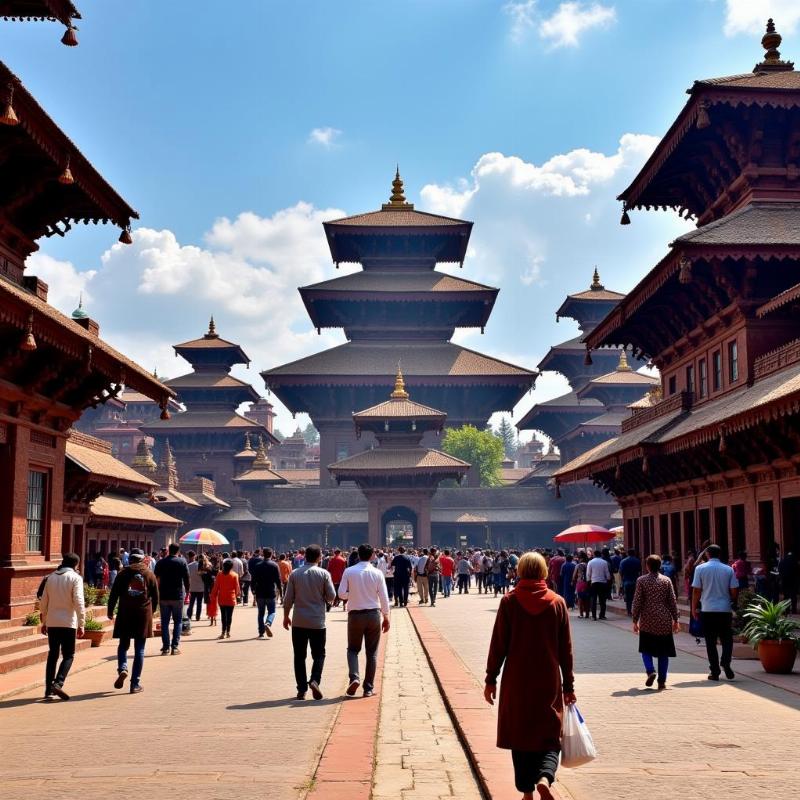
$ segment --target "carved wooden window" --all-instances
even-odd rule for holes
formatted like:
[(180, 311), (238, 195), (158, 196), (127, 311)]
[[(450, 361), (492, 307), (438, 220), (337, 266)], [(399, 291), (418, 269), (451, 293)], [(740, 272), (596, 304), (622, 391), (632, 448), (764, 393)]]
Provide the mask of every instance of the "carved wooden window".
[(716, 391), (720, 389), (722, 385), (722, 364), (721, 351), (718, 350), (713, 353), (712, 360), (712, 364), (713, 372), (712, 376), (713, 386), (713, 390)]
[(43, 535), (45, 518), (47, 477), (46, 473), (30, 469), (28, 482), (26, 528), (26, 549), (30, 552), (43, 552)]
[(728, 361), (729, 381), (733, 383), (737, 382), (739, 377), (738, 352), (738, 343), (734, 340), (728, 344)]
[(701, 398), (707, 396), (708, 391), (708, 387), (707, 364), (705, 359), (701, 359), (698, 364), (699, 374), (699, 392)]
[(694, 365), (689, 365), (686, 369), (686, 390), (691, 393), (695, 393), (695, 372)]

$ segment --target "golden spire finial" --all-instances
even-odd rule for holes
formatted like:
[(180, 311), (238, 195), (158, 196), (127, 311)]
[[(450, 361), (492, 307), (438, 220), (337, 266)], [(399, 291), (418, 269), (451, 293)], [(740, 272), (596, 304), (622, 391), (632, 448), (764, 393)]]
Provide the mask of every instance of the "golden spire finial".
[(620, 354), (620, 358), (618, 366), (616, 371), (633, 371), (629, 364), (627, 360), (626, 351), (623, 349)]
[(207, 338), (216, 338), (218, 335), (216, 331), (216, 327), (213, 315), (210, 318), (208, 331), (205, 336)]
[(593, 290), (600, 290), (604, 288), (603, 284), (600, 282), (599, 269), (595, 265), (591, 287), (589, 287)]
[(252, 450), (252, 446), (249, 432), (248, 431), (245, 435), (245, 439), (244, 450)]
[(391, 399), (404, 400), (409, 399), (409, 394), (405, 388), (404, 379), (399, 361), (395, 381), (395, 386), (393, 391), (390, 396)]
[(151, 473), (156, 472), (157, 465), (153, 457), (147, 442), (144, 437), (138, 441), (136, 454), (132, 462), (132, 467)]
[(261, 467), (271, 469), (271, 463), (268, 458), (266, 446), (263, 437), (259, 435), (259, 441), (256, 458), (253, 462), (253, 468)]
[(382, 210), (410, 210), (414, 208), (413, 204), (407, 202), (404, 192), (404, 183), (399, 172), (399, 165), (397, 165), (394, 179), (392, 182), (392, 190), (389, 202), (382, 205)]
[(761, 43), (765, 51), (764, 60), (755, 66), (754, 72), (769, 71), (792, 71), (794, 66), (792, 62), (781, 60), (778, 48), (780, 46), (782, 39), (781, 35), (777, 32), (772, 17), (767, 22), (765, 35), (762, 38)]

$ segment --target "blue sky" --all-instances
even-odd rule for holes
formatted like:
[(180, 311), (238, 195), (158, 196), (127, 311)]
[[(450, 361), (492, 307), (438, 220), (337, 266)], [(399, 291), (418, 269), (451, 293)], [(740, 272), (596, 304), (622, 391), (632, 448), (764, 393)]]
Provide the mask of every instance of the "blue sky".
[[(4, 60), (111, 183), (142, 215), (133, 247), (116, 246), (113, 229), (80, 229), (61, 241), (46, 240), (29, 268), (52, 284), (51, 301), (69, 312), (82, 289), (105, 337), (142, 362), (168, 375), (183, 372), (168, 345), (201, 333), (209, 313), (216, 314), (222, 335), (241, 341), (259, 371), (340, 341), (338, 334), (313, 335), (294, 287), (333, 276), (320, 223), (332, 215), (373, 209), (386, 199), (394, 163), (399, 161), (410, 198), (423, 207), (475, 220), (473, 248), (462, 275), (501, 286), (500, 299), (485, 337), (463, 333), (462, 343), (534, 367), (551, 344), (576, 334), (567, 321), (555, 325), (554, 312), (565, 294), (587, 286), (595, 262), (609, 288), (628, 290), (665, 250), (668, 241), (686, 225), (662, 214), (635, 214), (629, 228), (618, 227), (619, 207), (613, 198), (631, 178), (685, 101), (684, 91), (695, 78), (749, 71), (761, 56), (760, 37), (766, 16), (775, 15), (786, 57), (800, 59), (800, 3), (787, 0), (604, 0), (593, 2), (458, 0), (411, 0), (407, 2), (270, 2), (266, 0), (139, 2), (81, 0), (80, 47), (63, 48), (57, 24), (1, 25)], [(544, 399), (563, 387), (553, 376), (541, 380), (535, 398)], [(517, 417), (535, 401), (529, 396), (517, 407)], [(260, 391), (264, 386), (253, 369), (247, 374)]]

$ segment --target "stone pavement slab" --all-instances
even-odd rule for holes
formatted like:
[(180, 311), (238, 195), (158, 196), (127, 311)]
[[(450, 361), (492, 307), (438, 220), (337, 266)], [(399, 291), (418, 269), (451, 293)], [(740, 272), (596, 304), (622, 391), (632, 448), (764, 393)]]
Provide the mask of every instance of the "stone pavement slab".
[[(84, 794), (124, 794), (153, 791), (169, 800), (240, 800), (244, 798), (288, 800), (305, 797), (347, 683), (345, 613), (333, 610), (329, 616), (326, 664), (322, 687), (327, 697), (321, 701), (296, 701), (290, 635), (276, 624), (274, 639), (257, 640), (255, 609), (238, 607), (234, 614), (231, 640), (217, 641), (219, 627), (195, 626), (191, 637), (183, 637), (180, 656), (159, 656), (160, 639), (149, 640), (142, 681), (145, 691), (137, 696), (113, 689), (115, 662), (71, 675), (65, 687), (73, 697), (69, 702), (42, 703), (40, 687), (0, 702), (0, 767), (2, 800), (72, 800)], [(94, 651), (101, 657), (115, 651), (105, 644)]]
[[(578, 702), (597, 745), (600, 758), (576, 770), (559, 770), (559, 780), (576, 800), (629, 800), (633, 797), (646, 797), (650, 800), (672, 800), (678, 794), (684, 797), (744, 796), (750, 798), (783, 797), (800, 768), (796, 732), (800, 723), (800, 696), (740, 674), (734, 682), (711, 682), (706, 679), (706, 662), (682, 651), (672, 660), (668, 691), (658, 693), (643, 686), (644, 674), (635, 637), (621, 626), (601, 621), (581, 620), (571, 617), (576, 661), (576, 690)], [(473, 595), (452, 597), (420, 612), (448, 642), (456, 657), (473, 676), (478, 686), (482, 683), (492, 626), (498, 602), (492, 597)], [(511, 775), (510, 754), (501, 751), (505, 760), (504, 769)]]

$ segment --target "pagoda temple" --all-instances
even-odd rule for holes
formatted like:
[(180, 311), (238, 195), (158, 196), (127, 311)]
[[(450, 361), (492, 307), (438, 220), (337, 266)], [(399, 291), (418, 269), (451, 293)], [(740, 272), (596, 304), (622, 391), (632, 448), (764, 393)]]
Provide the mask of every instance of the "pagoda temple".
[[(95, 491), (65, 498), (68, 430), (86, 408), (100, 406), (119, 396), (125, 385), (155, 400), (164, 416), (172, 390), (104, 342), (99, 335), (99, 325), (87, 315), (75, 320), (60, 313), (47, 303), (48, 285), (25, 272), (27, 257), (37, 250), (39, 238), (66, 234), (75, 223), (112, 222), (121, 229), (120, 242), (131, 243), (130, 224), (138, 215), (101, 176), (25, 88), (19, 78), (0, 62), (0, 240), (0, 507), (0, 618), (18, 617), (33, 609), (39, 582), (59, 565), (64, 545), (77, 547), (86, 537), (86, 504)], [(71, 3), (40, 0), (3, 3), (5, 15), (17, 18), (59, 18), (74, 37), (71, 21), (78, 15)], [(144, 514), (150, 514), (144, 503), (138, 503)], [(64, 509), (77, 502), (81, 508)]]
[(446, 413), (412, 401), (406, 390), (402, 373), (399, 368), (389, 400), (352, 415), (357, 437), (368, 431), (377, 440), (378, 446), (343, 459), (328, 467), (337, 481), (352, 481), (362, 490), (368, 501), (368, 540), (383, 546), (395, 542), (409, 529), (415, 543), (423, 547), (431, 545), (431, 512), (432, 498), (441, 482), (448, 479), (461, 481), (471, 464), (440, 451), (422, 446), (422, 438), (429, 433), (439, 435), (444, 427)]
[(238, 364), (249, 364), (249, 359), (240, 346), (220, 337), (212, 316), (207, 331), (201, 338), (174, 345), (176, 356), (181, 356), (192, 365), (193, 371), (165, 382), (178, 396), (179, 401), (187, 407), (184, 413), (172, 415), (169, 420), (155, 420), (141, 425), (142, 432), (154, 438), (156, 453), (161, 453), (168, 438), (177, 464), (181, 482), (187, 482), (199, 477), (214, 482), (217, 491), (225, 498), (236, 495), (232, 481), (236, 474), (236, 455), (245, 447), (245, 434), (264, 437), (267, 441), (278, 442), (264, 425), (236, 412), (241, 403), (259, 401), (259, 396), (252, 386), (230, 374), (231, 368)]
[(800, 159), (800, 74), (778, 52), (781, 40), (771, 19), (761, 43), (767, 53), (750, 73), (695, 81), (683, 110), (630, 186), (622, 194), (624, 224), (630, 224), (630, 212), (639, 208), (671, 208), (696, 219), (697, 228), (673, 241), (667, 254), (586, 338), (589, 347), (627, 346), (653, 362), (661, 371), (661, 401), (638, 405), (623, 423), (621, 434), (576, 457), (556, 474), (561, 484), (589, 478), (615, 496), (622, 505), (627, 543), (645, 552), (675, 552), (679, 557), (711, 540), (720, 544), (727, 558), (744, 549), (752, 562), (773, 563), (778, 549), (797, 553), (800, 544), (800, 307), (800, 188), (796, 181)]
[[(563, 463), (597, 443), (618, 434), (629, 404), (640, 399), (659, 380), (634, 371), (629, 365), (625, 351), (620, 348), (606, 347), (589, 354), (584, 339), (625, 296), (620, 293), (608, 290), (601, 281), (596, 267), (589, 289), (568, 296), (557, 311), (556, 319), (570, 318), (577, 322), (580, 332), (578, 336), (552, 347), (538, 365), (538, 370), (559, 372), (569, 381), (571, 392), (536, 405), (516, 425), (521, 430), (537, 430), (547, 435), (558, 448)], [(585, 523), (611, 525), (612, 517), (618, 510), (617, 503), (587, 481), (560, 490), (571, 524)], [(540, 486), (544, 477), (550, 478), (556, 472), (551, 456), (547, 462), (521, 479), (520, 486)]]
[(323, 223), (334, 263), (360, 263), (362, 271), (299, 289), (314, 327), (343, 329), (348, 343), (261, 373), (267, 385), (292, 413), (308, 413), (320, 435), (321, 486), (333, 485), (325, 466), (369, 448), (375, 441), (370, 431), (359, 440), (352, 427), (352, 410), (377, 405), (393, 388), (385, 366), (400, 363), (407, 383), (420, 403), (445, 410), (449, 425), (457, 427), (468, 423), (482, 429), (494, 411), (510, 411), (533, 385), (536, 373), (451, 343), (456, 328), (485, 328), (499, 290), (435, 270), (437, 263), (463, 263), (473, 223), (419, 211), (406, 200), (399, 170), (392, 184), (391, 198), (379, 210)]

